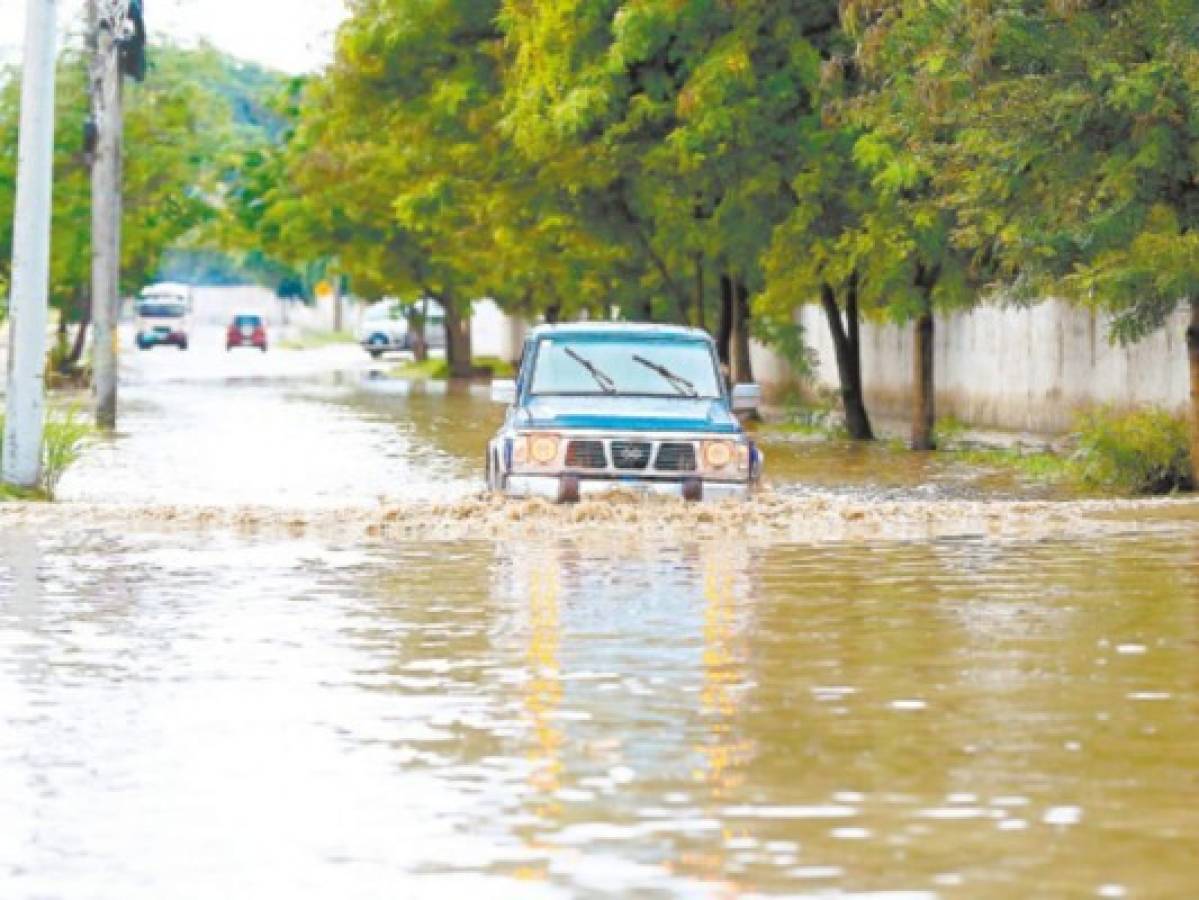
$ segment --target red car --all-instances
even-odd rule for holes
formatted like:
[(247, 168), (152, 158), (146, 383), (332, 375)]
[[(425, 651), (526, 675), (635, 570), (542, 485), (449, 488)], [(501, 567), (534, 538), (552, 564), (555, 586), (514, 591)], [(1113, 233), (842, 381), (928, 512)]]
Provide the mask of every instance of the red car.
[(227, 352), (236, 347), (246, 347), (257, 348), (266, 353), (268, 346), (267, 342), (266, 323), (264, 317), (256, 313), (241, 313), (234, 316), (227, 329), (226, 346)]

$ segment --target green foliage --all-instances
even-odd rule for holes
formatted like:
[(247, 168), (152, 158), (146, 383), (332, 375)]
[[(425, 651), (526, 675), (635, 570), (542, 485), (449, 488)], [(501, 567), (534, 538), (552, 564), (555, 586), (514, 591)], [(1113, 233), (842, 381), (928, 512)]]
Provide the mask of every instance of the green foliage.
[(901, 128), (913, 123), (933, 151), (930, 177), (940, 196), (938, 211), (952, 214), (944, 240), (967, 255), (970, 270), (1024, 300), (1061, 295), (1114, 315), (1113, 337), (1134, 341), (1161, 325), (1182, 299), (1199, 295), (1199, 201), (1194, 98), (1199, 92), (1199, 10), (1191, 0), (1119, 0), (1107, 3), (926, 4), (877, 0), (853, 5), (867, 67), (913, 99), (902, 106)]
[[(396, 367), (390, 373), (391, 377), (408, 380), (426, 380), (445, 381), (451, 377), (449, 363), (443, 358), (430, 358), (422, 362), (411, 361)], [(475, 374), (480, 377), (503, 378), (514, 378), (516, 373), (512, 364), (494, 357), (483, 356), (474, 358), (473, 365)]]
[(88, 442), (95, 435), (95, 430), (86, 417), (81, 415), (78, 409), (71, 407), (63, 411), (50, 414), (47, 419), (45, 429), (41, 477), (43, 490), (50, 499), (54, 498), (59, 483), (65, 471), (80, 458)]
[(815, 363), (815, 354), (805, 341), (805, 331), (802, 325), (792, 320), (779, 321), (773, 318), (758, 318), (753, 321), (754, 336), (759, 340), (773, 347), (780, 356), (785, 360), (797, 377), (807, 379), (813, 374)]
[[(62, 477), (70, 466), (77, 462), (96, 431), (78, 409), (70, 407), (63, 410), (52, 410), (48, 415), (44, 426), (40, 483), (37, 489), (32, 491), (20, 491), (0, 486), (0, 500), (52, 500)], [(0, 434), (4, 427), (4, 415), (0, 411)]]
[(357, 342), (355, 336), (349, 332), (321, 331), (303, 333), (299, 338), (284, 340), (278, 344), (280, 349), (296, 350), (315, 349), (342, 344), (352, 344)]
[(938, 419), (935, 426), (933, 436), (936, 447), (944, 449), (959, 443), (968, 430), (968, 425), (955, 417), (951, 416), (946, 416)]
[(780, 422), (764, 426), (760, 430), (767, 434), (795, 434), (832, 440), (844, 440), (847, 436), (838, 399), (832, 393), (815, 393), (793, 389), (783, 399), (783, 416)]
[(575, 217), (620, 247), (621, 307), (681, 321), (692, 299), (685, 285), (696, 262), (756, 287), (761, 285), (761, 257), (776, 226), (793, 205), (785, 187), (802, 163), (811, 137), (820, 127), (813, 98), (820, 75), (819, 37), (837, 31), (834, 3), (750, 2), (720, 5), (709, 0), (589, 3), (582, 0), (559, 0), (549, 3), (505, 3), (503, 21), (514, 56), (506, 79), (507, 123), (517, 147), (567, 188)]
[(1091, 487), (1134, 493), (1160, 494), (1190, 487), (1189, 432), (1185, 421), (1161, 409), (1149, 408), (1128, 414), (1118, 414), (1109, 409), (1102, 409), (1082, 415), (1078, 425), (1078, 448), (1075, 458), (1079, 476), (1083, 483)]
[[(159, 43), (152, 48), (150, 72), (144, 84), (127, 83), (125, 109), (122, 246), (122, 290), (130, 294), (161, 275), (168, 251), (209, 247), (211, 255), (237, 249), (224, 240), (225, 197), (240, 180), (239, 153), (232, 148), (262, 145), (279, 126), (262, 106), (258, 92), (271, 90), (278, 78), (253, 67), (239, 65), (211, 48), (187, 49)], [(80, 320), (88, 303), (91, 259), (90, 230), (91, 201), (89, 164), (81, 145), (82, 125), (88, 114), (87, 60), (81, 50), (69, 47), (60, 55), (57, 91), (51, 301), (71, 322)], [(6, 295), (10, 267), (19, 102), (19, 80), (0, 72), (0, 295)], [(275, 283), (281, 277), (276, 269), (269, 277)]]

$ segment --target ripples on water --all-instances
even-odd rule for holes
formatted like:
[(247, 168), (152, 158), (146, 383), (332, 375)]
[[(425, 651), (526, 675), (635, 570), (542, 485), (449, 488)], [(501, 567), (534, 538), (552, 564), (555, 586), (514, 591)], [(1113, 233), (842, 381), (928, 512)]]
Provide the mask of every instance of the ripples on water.
[(207, 536), (119, 537), (93, 532), (50, 539), (6, 531), (0, 538), (0, 875), (4, 897), (323, 896), (572, 896), (589, 893), (730, 896), (740, 892), (889, 891), (968, 896), (1187, 896), (1194, 887), (1199, 811), (1199, 552), (1192, 541), (1154, 536), (1089, 545), (945, 540), (917, 544), (740, 547), (727, 542), (621, 548), (575, 541), (372, 546)]

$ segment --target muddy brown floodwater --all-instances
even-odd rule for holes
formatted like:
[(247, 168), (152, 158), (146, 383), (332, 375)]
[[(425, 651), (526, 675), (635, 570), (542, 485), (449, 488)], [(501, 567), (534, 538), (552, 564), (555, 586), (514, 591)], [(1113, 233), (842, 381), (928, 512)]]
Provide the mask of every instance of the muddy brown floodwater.
[(752, 505), (713, 509), (620, 502), (564, 510), (478, 499), (476, 453), (495, 416), (476, 394), (437, 395), (340, 379), (155, 379), (157, 358), (135, 370), (125, 435), (93, 452), (64, 485), (69, 502), (59, 508), (0, 507), (0, 897), (466, 897), (860, 895), (924, 897), (1192, 897), (1199, 886), (1199, 538), (1194, 504), (1048, 503), (1006, 488), (995, 502), (967, 477), (847, 477), (841, 485), (792, 475)]

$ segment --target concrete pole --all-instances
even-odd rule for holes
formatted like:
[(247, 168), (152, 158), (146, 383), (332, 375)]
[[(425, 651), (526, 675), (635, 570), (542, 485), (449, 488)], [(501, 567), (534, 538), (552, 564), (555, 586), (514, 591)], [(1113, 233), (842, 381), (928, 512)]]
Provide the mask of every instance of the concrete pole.
[(119, 309), (121, 190), (121, 142), (123, 126), (118, 46), (111, 25), (100, 21), (96, 37), (95, 84), (98, 133), (97, 146), (92, 171), (92, 299), (93, 337), (93, 395), (96, 426), (106, 430), (115, 430), (117, 418), (118, 348), (117, 318)]
[(28, 0), (22, 88), (17, 191), (14, 222), (7, 405), (3, 443), (3, 482), (16, 487), (33, 488), (39, 483), (45, 414), (44, 376), (48, 303), (54, 136), (54, 107), (56, 51), (56, 0)]

